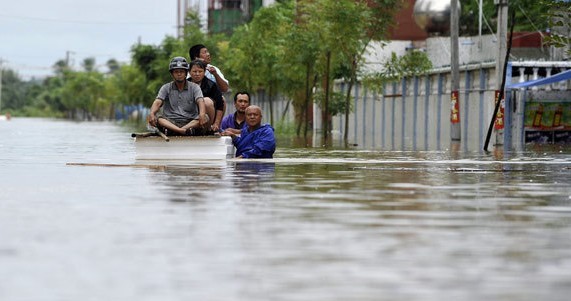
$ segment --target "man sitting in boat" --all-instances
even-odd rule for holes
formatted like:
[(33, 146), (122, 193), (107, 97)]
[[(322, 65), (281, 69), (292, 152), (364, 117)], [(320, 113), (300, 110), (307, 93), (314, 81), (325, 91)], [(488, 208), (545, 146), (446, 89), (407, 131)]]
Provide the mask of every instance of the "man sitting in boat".
[(248, 92), (242, 91), (243, 92), (238, 92), (234, 95), (234, 99), (235, 113), (227, 116), (223, 119), (220, 127), (222, 131), (227, 130), (235, 134), (240, 134), (242, 128), (244, 127), (246, 118), (245, 112), (246, 108), (250, 105), (250, 96)]
[(206, 65), (202, 60), (194, 60), (189, 63), (190, 69), (190, 80), (194, 83), (200, 86), (204, 99), (207, 115), (212, 119), (210, 133), (218, 133), (224, 112), (225, 104), (222, 94), (216, 84), (216, 83), (205, 77)]
[(233, 144), (236, 148), (236, 158), (272, 158), (275, 151), (276, 143), (274, 133), (274, 129), (268, 124), (261, 124), (262, 118), (262, 112), (260, 106), (251, 105), (245, 109), (246, 119), (246, 125), (242, 130), (240, 135), (235, 134), (229, 130), (222, 132), (222, 135), (231, 136)]
[[(186, 80), (189, 67), (188, 63), (184, 57), (175, 57), (170, 61), (169, 68), (173, 81), (165, 84), (161, 87), (156, 98), (151, 107), (149, 117), (149, 124), (162, 130), (166, 130), (167, 135), (196, 135), (203, 132), (205, 128), (210, 128), (210, 119), (207, 114), (202, 92), (200, 86), (196, 84)], [(162, 106), (162, 114), (158, 114)]]

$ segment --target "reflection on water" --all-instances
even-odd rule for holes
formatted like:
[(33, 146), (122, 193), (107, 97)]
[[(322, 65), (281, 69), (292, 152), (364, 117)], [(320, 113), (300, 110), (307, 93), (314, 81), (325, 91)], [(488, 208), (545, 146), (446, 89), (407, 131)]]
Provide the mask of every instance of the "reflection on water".
[(133, 164), (133, 146), (126, 131), (112, 124), (80, 123), (26, 120), (17, 125), (43, 129), (39, 133), (22, 131), (15, 135), (13, 129), (0, 124), (3, 169), (0, 194), (0, 293), (1, 300), (567, 300), (571, 289), (571, 153), (561, 148), (505, 155), (456, 151), (414, 152), (387, 152), (371, 150), (333, 150), (289, 147), (279, 149), (274, 160), (210, 162), (177, 162), (151, 168), (88, 166), (65, 166), (69, 162)]

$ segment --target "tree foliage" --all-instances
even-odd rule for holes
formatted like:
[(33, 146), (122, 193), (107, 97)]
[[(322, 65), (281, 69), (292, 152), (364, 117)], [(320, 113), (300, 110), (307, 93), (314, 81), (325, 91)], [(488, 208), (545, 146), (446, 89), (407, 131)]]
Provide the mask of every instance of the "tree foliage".
[[(548, 12), (548, 6), (544, 5), (538, 5), (538, 2), (534, 0), (509, 0), (508, 5), (510, 10), (516, 10), (514, 31), (519, 32), (544, 32), (548, 30), (549, 26), (549, 18), (537, 18)], [(478, 34), (479, 30), (479, 0), (461, 0), (460, 35), (465, 36), (473, 36)], [(482, 1), (483, 11), (482, 34), (494, 34), (497, 30), (497, 5), (492, 1)]]
[(425, 53), (419, 50), (413, 50), (408, 52), (403, 56), (399, 56), (393, 52), (391, 53), (391, 57), (382, 63), (383, 67), (381, 71), (364, 75), (363, 79), (364, 85), (370, 89), (380, 92), (382, 92), (386, 83), (401, 81), (403, 78), (408, 77), (420, 76), (425, 74), (432, 68), (432, 64)]
[(550, 30), (550, 35), (545, 38), (546, 43), (557, 48), (563, 48), (565, 51), (567, 56), (571, 58), (571, 2), (558, 0), (543, 0), (541, 2), (542, 6), (546, 8), (546, 11), (543, 15), (548, 22)]

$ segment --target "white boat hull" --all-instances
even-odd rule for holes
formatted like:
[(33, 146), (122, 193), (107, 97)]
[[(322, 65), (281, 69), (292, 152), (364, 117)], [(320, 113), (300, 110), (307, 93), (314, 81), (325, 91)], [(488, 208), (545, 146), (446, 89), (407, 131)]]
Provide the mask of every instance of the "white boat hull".
[(226, 136), (219, 137), (215, 136), (201, 136), (197, 137), (173, 136), (169, 137), (169, 142), (163, 138), (158, 136), (152, 136), (148, 137), (135, 137), (136, 155), (136, 160), (223, 160), (234, 157), (235, 151), (231, 138)]

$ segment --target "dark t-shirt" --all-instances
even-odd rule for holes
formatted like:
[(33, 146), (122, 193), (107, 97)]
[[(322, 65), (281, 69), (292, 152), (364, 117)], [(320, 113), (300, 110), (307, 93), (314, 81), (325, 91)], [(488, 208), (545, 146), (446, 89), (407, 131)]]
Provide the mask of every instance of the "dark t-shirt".
[(205, 77), (202, 81), (200, 85), (201, 90), (204, 97), (208, 97), (212, 99), (214, 103), (215, 110), (220, 110), (221, 112), (224, 108), (224, 101), (222, 97), (222, 94), (216, 84), (216, 83), (210, 80)]

